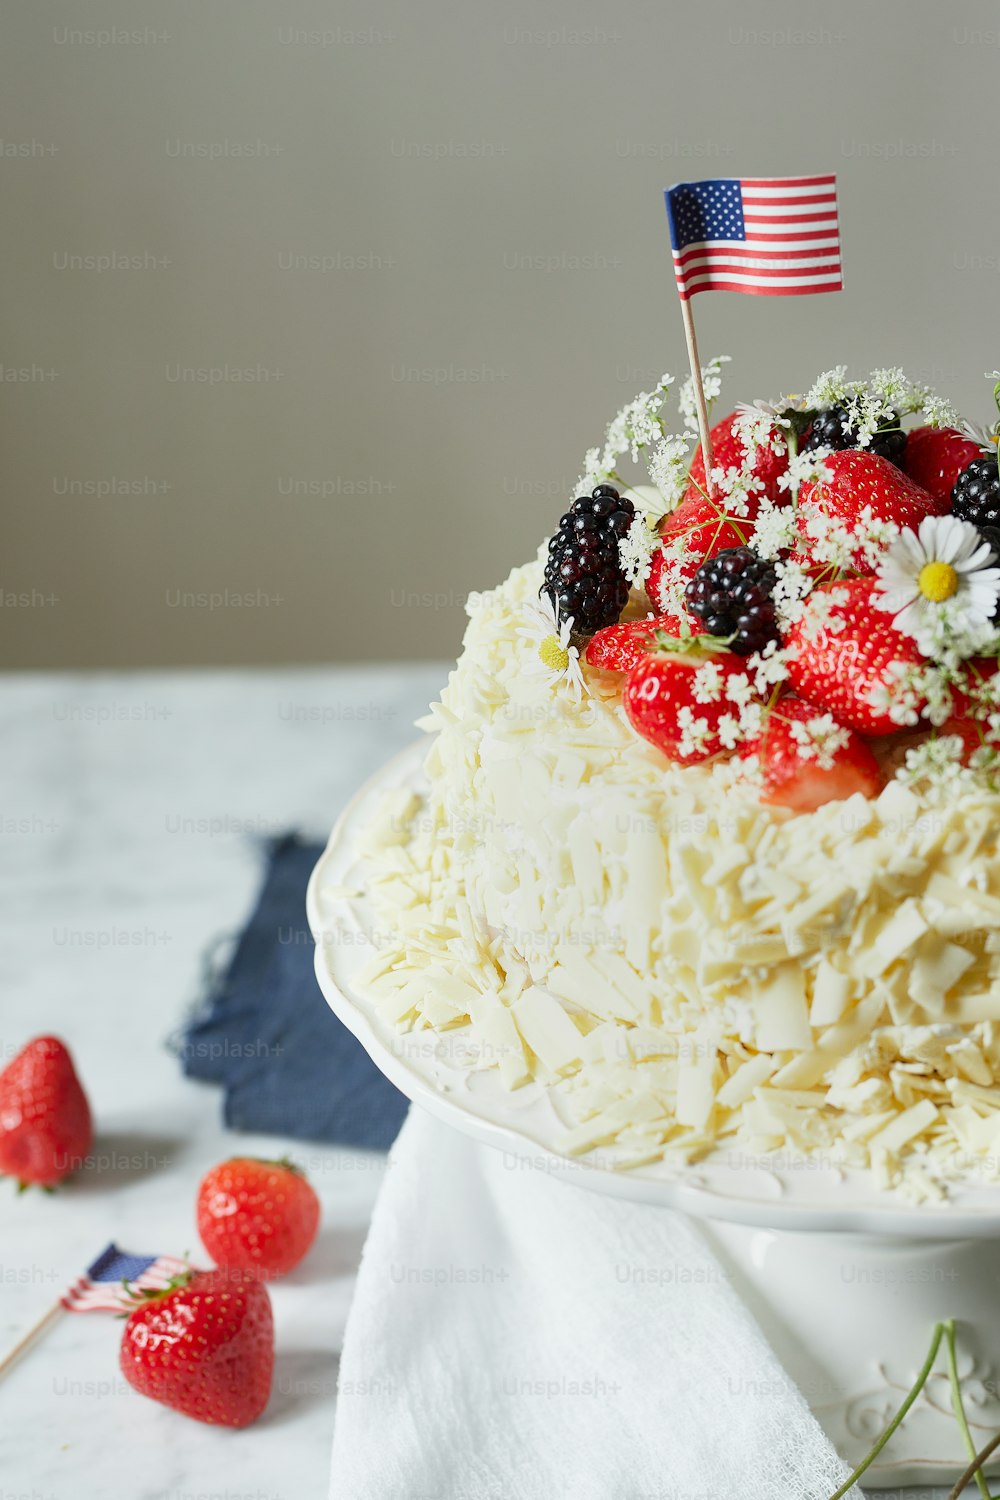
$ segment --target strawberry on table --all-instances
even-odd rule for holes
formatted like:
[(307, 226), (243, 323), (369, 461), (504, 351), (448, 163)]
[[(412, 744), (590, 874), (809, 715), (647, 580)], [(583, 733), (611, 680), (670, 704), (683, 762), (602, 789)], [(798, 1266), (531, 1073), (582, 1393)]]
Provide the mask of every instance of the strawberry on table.
[(694, 765), (737, 743), (736, 728), (740, 707), (755, 697), (745, 660), (727, 651), (714, 649), (707, 636), (678, 641), (676, 649), (670, 649), (664, 640), (658, 653), (645, 656), (628, 674), (623, 693), (624, 709), (635, 731), (679, 765)]
[(938, 501), (950, 503), (952, 490), (960, 474), (975, 460), (982, 456), (981, 444), (952, 427), (933, 427), (925, 425), (914, 429), (909, 434), (903, 466), (907, 474)]
[(143, 1302), (128, 1316), (121, 1344), (120, 1365), (123, 1375), (138, 1392), (201, 1422), (236, 1428), (247, 1427), (261, 1415), (269, 1400), (274, 1364), (274, 1336), (272, 1311), (268, 1291), (257, 1278), (227, 1269), (187, 1272), (163, 1292), (143, 1292)]
[(857, 792), (868, 798), (877, 795), (882, 783), (881, 771), (869, 746), (859, 734), (836, 722), (833, 716), (792, 695), (783, 696), (767, 715), (760, 735), (740, 746), (739, 755), (745, 759), (755, 757), (761, 779), (761, 802), (801, 813), (813, 811), (831, 800), (843, 800)]
[(82, 1166), (94, 1143), (91, 1110), (65, 1043), (53, 1036), (41, 1036), (29, 1042), (0, 1075), (0, 1173), (14, 1177), (22, 1187), (35, 1185), (50, 1189)]
[[(889, 616), (875, 605), (876, 584), (874, 579), (859, 578), (823, 585), (812, 591), (801, 619), (790, 629), (786, 643), (789, 681), (797, 694), (808, 702), (832, 713), (839, 722), (870, 736), (894, 733), (906, 720), (890, 715), (890, 699), (901, 692), (900, 679), (927, 662), (912, 638), (896, 629)], [(912, 723), (924, 701), (911, 689), (908, 707)]]
[[(924, 517), (948, 513), (948, 499), (935, 498), (884, 457), (862, 450), (848, 449), (832, 453), (822, 460), (823, 473), (818, 479), (806, 481), (800, 487), (797, 527), (802, 555), (808, 564), (821, 567), (830, 561), (824, 550), (824, 538), (858, 533), (863, 538), (866, 520), (893, 523), (902, 529), (917, 529)], [(875, 571), (874, 564), (861, 545), (849, 549), (845, 561), (856, 572), (868, 575)]]
[(320, 1206), (318, 1197), (299, 1168), (287, 1160), (272, 1161), (249, 1158), (235, 1158), (218, 1164), (204, 1177), (197, 1194), (197, 1225), (204, 1246), (219, 1266), (243, 1269), (267, 1280), (286, 1274), (303, 1259), (314, 1241), (319, 1226)]

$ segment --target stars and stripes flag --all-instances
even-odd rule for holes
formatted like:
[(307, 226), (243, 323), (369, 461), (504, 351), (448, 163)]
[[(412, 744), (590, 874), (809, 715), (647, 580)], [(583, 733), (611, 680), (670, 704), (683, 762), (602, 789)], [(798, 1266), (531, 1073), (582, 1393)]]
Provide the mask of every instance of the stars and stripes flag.
[(841, 290), (843, 286), (835, 174), (782, 178), (726, 178), (676, 184), (665, 191), (677, 284), (682, 303), (702, 291), (721, 290), (757, 295), (800, 295)]
[(108, 1245), (80, 1278), (69, 1287), (60, 1299), (60, 1304), (65, 1310), (73, 1312), (107, 1311), (122, 1312), (134, 1305), (124, 1284), (142, 1290), (161, 1290), (167, 1287), (172, 1279), (188, 1269), (187, 1262), (174, 1257), (138, 1255), (123, 1251), (113, 1243)]

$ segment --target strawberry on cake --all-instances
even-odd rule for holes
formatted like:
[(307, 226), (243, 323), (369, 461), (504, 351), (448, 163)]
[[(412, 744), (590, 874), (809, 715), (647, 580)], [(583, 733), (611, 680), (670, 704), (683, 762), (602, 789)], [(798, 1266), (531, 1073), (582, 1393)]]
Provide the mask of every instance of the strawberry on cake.
[[(395, 791), (365, 839), (358, 879), (385, 938), (357, 981), (388, 1026), (460, 1035), (471, 1070), (496, 1068), (505, 1088), (544, 1087), (564, 1123), (564, 1148), (621, 1169), (730, 1151), (819, 1153), (913, 1196), (943, 1196), (954, 1178), (1000, 1175), (1000, 674), (1000, 485), (996, 432), (964, 427), (949, 404), (893, 369), (850, 381), (842, 367), (821, 375), (806, 395), (741, 406), (712, 428), (712, 476), (698, 451), (691, 382), (680, 388), (680, 421), (670, 430), (670, 376), (626, 406), (588, 457), (578, 495), (537, 557), (489, 593), (471, 597), (463, 655), (423, 726), (432, 733), (425, 795)], [(703, 371), (707, 394), (719, 399), (722, 360)], [(649, 483), (631, 484), (622, 467), (643, 459)]]

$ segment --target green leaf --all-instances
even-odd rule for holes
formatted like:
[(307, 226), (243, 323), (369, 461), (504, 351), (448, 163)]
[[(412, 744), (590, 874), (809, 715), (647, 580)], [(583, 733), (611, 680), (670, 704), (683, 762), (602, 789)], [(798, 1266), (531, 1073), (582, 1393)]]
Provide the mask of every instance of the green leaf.
[(721, 637), (694, 633), (687, 624), (683, 622), (680, 637), (675, 637), (661, 630), (652, 631), (652, 638), (656, 643), (659, 651), (666, 654), (715, 653), (726, 651), (735, 636)]

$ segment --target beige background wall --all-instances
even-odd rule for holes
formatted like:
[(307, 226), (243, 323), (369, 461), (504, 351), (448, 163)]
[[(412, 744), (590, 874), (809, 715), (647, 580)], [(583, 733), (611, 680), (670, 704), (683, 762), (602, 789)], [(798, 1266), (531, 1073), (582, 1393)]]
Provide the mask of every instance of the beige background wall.
[(530, 553), (561, 511), (585, 450), (629, 394), (684, 359), (660, 189), (680, 177), (839, 171), (848, 291), (814, 299), (701, 298), (696, 306), (704, 351), (733, 354), (733, 398), (792, 389), (829, 364), (902, 364), (947, 388), (983, 421), (991, 417), (983, 371), (999, 364), (996, 93), (1000, 13), (993, 3), (934, 4), (932, 0), (581, 4), (268, 0), (40, 0), (4, 8), (2, 256), (5, 276), (1, 448), (5, 473), (0, 585), (0, 665), (29, 667), (452, 656), (462, 626), (461, 599)]

